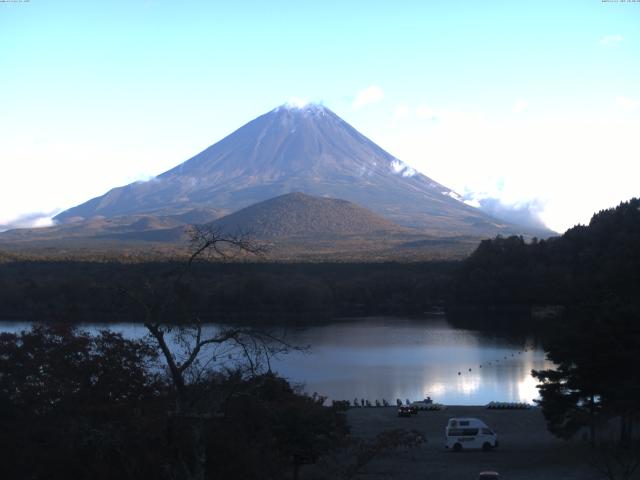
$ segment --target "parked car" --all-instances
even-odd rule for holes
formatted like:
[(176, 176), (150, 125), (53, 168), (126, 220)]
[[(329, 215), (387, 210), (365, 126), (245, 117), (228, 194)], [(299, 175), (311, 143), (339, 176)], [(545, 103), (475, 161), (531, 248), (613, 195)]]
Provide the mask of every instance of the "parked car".
[(407, 405), (403, 405), (398, 407), (398, 416), (401, 417), (411, 417), (413, 413), (414, 413), (412, 408)]

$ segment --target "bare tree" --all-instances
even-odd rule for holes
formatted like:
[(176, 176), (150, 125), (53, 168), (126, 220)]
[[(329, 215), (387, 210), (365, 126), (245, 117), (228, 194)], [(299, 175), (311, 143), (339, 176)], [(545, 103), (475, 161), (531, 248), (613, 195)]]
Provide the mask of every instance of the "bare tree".
[[(175, 411), (171, 415), (170, 429), (176, 445), (176, 456), (170, 477), (201, 480), (205, 477), (206, 456), (205, 441), (205, 424), (215, 415), (224, 400), (202, 394), (208, 389), (196, 388), (200, 381), (209, 379), (213, 362), (219, 368), (239, 369), (251, 376), (266, 370), (271, 371), (271, 360), (274, 356), (297, 348), (286, 343), (283, 338), (265, 330), (248, 327), (206, 327), (197, 315), (187, 315), (183, 318), (168, 321), (166, 312), (180, 300), (180, 295), (189, 288), (186, 280), (197, 261), (211, 257), (222, 259), (243, 255), (262, 256), (266, 250), (252, 241), (245, 235), (228, 235), (209, 226), (196, 226), (191, 228), (191, 253), (168, 287), (146, 296), (137, 294), (130, 289), (125, 289), (124, 293), (139, 305), (144, 313), (143, 323), (163, 355), (176, 396)], [(146, 282), (150, 289), (151, 282)], [(230, 360), (225, 363), (219, 360)]]
[[(211, 358), (216, 357), (216, 348), (224, 347), (220, 356), (236, 351), (245, 363), (250, 374), (256, 374), (263, 366), (270, 370), (270, 358), (277, 354), (288, 351), (291, 347), (280, 338), (265, 330), (246, 327), (215, 328), (205, 329), (199, 316), (190, 314), (182, 318), (167, 318), (168, 308), (180, 301), (181, 292), (188, 290), (186, 279), (191, 272), (194, 264), (199, 259), (215, 257), (224, 259), (241, 255), (262, 256), (266, 250), (243, 235), (228, 235), (208, 226), (192, 226), (191, 231), (191, 253), (168, 287), (145, 296), (136, 293), (129, 289), (123, 289), (124, 293), (141, 307), (144, 315), (143, 323), (158, 346), (166, 363), (174, 387), (179, 399), (186, 391), (189, 379), (199, 378), (201, 371), (211, 364)], [(209, 354), (210, 360), (204, 364), (200, 358), (205, 351)], [(148, 281), (147, 288), (151, 288)]]

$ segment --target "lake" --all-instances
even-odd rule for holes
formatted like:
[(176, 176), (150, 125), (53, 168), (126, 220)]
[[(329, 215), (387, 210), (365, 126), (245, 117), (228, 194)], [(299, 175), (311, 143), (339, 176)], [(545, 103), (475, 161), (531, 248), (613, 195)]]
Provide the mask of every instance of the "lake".
[[(442, 315), (435, 315), (424, 320), (390, 317), (352, 319), (304, 328), (286, 328), (286, 340), (291, 344), (310, 347), (307, 351), (290, 353), (272, 362), (272, 368), (293, 383), (303, 384), (305, 392), (324, 395), (331, 399), (368, 399), (373, 403), (384, 398), (393, 404), (396, 398), (419, 400), (428, 395), (436, 402), (451, 405), (483, 405), (491, 401), (518, 402), (529, 402), (538, 397), (535, 380), (530, 374), (531, 370), (552, 367), (541, 348), (530, 339), (514, 339), (504, 335), (453, 328)], [(89, 331), (109, 327), (133, 339), (146, 335), (144, 326), (136, 324), (86, 324), (82, 326)], [(0, 326), (1, 331), (17, 331), (30, 327), (27, 322), (2, 322)]]

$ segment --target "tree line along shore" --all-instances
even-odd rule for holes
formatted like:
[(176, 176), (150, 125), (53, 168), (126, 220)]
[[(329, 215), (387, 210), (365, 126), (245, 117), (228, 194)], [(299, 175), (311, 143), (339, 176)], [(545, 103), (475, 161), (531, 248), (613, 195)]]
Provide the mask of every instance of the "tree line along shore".
[[(584, 438), (591, 456), (603, 459), (605, 479), (632, 478), (640, 466), (640, 371), (637, 367), (640, 343), (640, 199), (635, 199), (594, 215), (589, 225), (574, 227), (558, 238), (526, 241), (521, 237), (485, 239), (468, 259), (461, 262), (399, 264), (253, 264), (197, 261), (200, 253), (222, 239), (204, 235), (200, 248), (185, 262), (128, 263), (116, 262), (51, 262), (5, 259), (0, 267), (0, 316), (10, 319), (31, 319), (45, 322), (23, 333), (0, 333), (0, 408), (0, 447), (9, 460), (1, 465), (9, 478), (188, 478), (357, 478), (366, 464), (383, 453), (424, 445), (424, 435), (407, 429), (383, 431), (371, 439), (352, 436), (342, 405), (325, 406), (322, 396), (306, 396), (269, 372), (267, 359), (276, 352), (296, 348), (238, 321), (210, 334), (201, 325), (211, 317), (219, 320), (232, 311), (240, 319), (307, 318), (330, 318), (338, 314), (421, 313), (435, 305), (446, 305), (450, 322), (470, 322), (477, 327), (539, 329), (547, 356), (555, 367), (531, 373), (539, 381), (540, 405), (547, 431), (559, 439)], [(74, 328), (73, 321), (142, 321), (150, 335), (143, 340), (129, 340), (108, 330), (93, 336)], [(198, 351), (210, 344), (234, 346), (245, 360), (234, 369), (217, 372), (198, 360)], [(168, 350), (165, 335), (178, 331), (183, 349), (180, 355)], [(338, 468), (332, 473), (315, 475), (317, 465)], [(168, 372), (157, 366), (162, 358)], [(611, 438), (611, 422), (618, 424)]]

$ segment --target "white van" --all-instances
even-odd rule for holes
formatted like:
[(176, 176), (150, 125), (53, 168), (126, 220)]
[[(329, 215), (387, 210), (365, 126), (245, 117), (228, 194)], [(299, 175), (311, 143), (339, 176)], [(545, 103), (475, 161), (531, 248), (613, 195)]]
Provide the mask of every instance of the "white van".
[(445, 429), (445, 447), (450, 448), (457, 452), (466, 449), (480, 449), (487, 451), (498, 446), (498, 441), (497, 434), (482, 421), (475, 418), (450, 418)]

